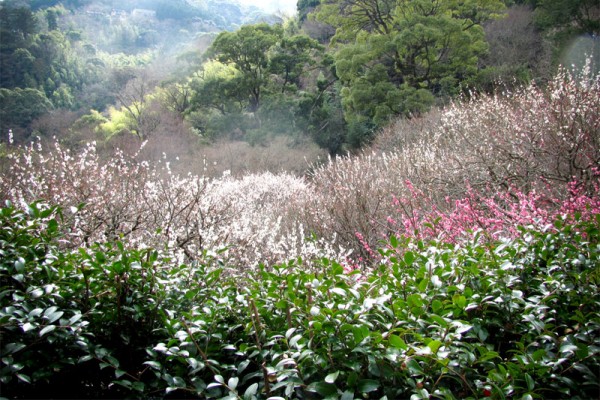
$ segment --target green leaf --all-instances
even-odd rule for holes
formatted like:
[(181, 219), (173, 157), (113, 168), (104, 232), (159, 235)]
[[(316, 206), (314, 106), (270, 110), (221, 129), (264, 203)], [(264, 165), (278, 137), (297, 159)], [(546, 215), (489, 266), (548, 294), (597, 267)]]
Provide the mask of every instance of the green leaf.
[(296, 328), (292, 328), (288, 329), (285, 333), (285, 338), (289, 340), (291, 336), (296, 330)]
[(336, 371), (336, 372), (328, 374), (325, 378), (325, 382), (332, 384), (335, 382), (339, 375), (340, 371)]
[(138, 392), (143, 392), (145, 389), (145, 384), (142, 382), (136, 381), (132, 383), (132, 389)]
[(336, 262), (333, 262), (332, 265), (331, 269), (332, 273), (333, 276), (342, 275), (343, 273), (343, 266)]
[(17, 261), (14, 262), (14, 266), (16, 271), (19, 272), (23, 272), (25, 268), (25, 260), (21, 257), (19, 257)]
[(355, 387), (357, 383), (358, 379), (358, 374), (354, 371), (353, 371), (348, 375), (347, 382), (348, 387)]
[(254, 383), (247, 388), (244, 393), (244, 399), (250, 399), (257, 393), (258, 389), (258, 383)]
[(26, 322), (28, 323), (23, 324), (22, 329), (24, 333), (29, 331), (30, 330), (34, 329), (35, 327), (32, 323)]
[(337, 390), (336, 386), (325, 382), (317, 382), (311, 384), (307, 386), (307, 390), (313, 392), (315, 392), (324, 397), (331, 396), (337, 394)]
[(438, 340), (431, 340), (427, 345), (431, 350), (434, 355), (442, 345), (442, 342)]
[(412, 358), (407, 362), (407, 366), (412, 376), (420, 376), (424, 374), (424, 372), (420, 364), (413, 358)]
[(423, 301), (420, 295), (418, 294), (412, 294), (408, 296), (407, 300), (410, 307), (416, 307), (418, 308), (423, 306)]
[(42, 296), (44, 292), (43, 289), (39, 288), (37, 288), (33, 290), (28, 294), (34, 299), (38, 298)]
[(44, 311), (43, 316), (47, 318), (51, 315), (55, 313), (58, 309), (59, 308), (55, 306), (51, 306)]
[(245, 360), (241, 362), (240, 363), (237, 368), (237, 373), (240, 374), (249, 366), (250, 362), (250, 360)]
[(393, 334), (389, 336), (389, 343), (394, 347), (398, 349), (405, 350), (409, 349), (408, 348), (404, 340), (400, 337), (394, 334)]
[(48, 323), (52, 323), (56, 321), (61, 318), (64, 314), (64, 312), (62, 311), (56, 311), (48, 316)]
[(231, 390), (235, 390), (236, 389), (239, 382), (239, 378), (237, 377), (232, 377), (228, 379), (228, 383), (227, 385)]
[(392, 235), (391, 235), (389, 239), (391, 247), (395, 249), (398, 247), (398, 240), (396, 236)]
[(407, 266), (411, 266), (413, 263), (415, 259), (415, 256), (413, 252), (407, 251), (404, 255), (404, 262), (405, 262)]
[(361, 326), (356, 326), (352, 327), (352, 330), (354, 338), (354, 345), (356, 346), (362, 342), (363, 340), (369, 336), (369, 328), (363, 325)]
[(354, 393), (350, 391), (347, 391), (343, 393), (340, 399), (341, 400), (354, 400)]
[(218, 382), (213, 382), (209, 384), (208, 384), (206, 388), (209, 389), (210, 389), (223, 386), (223, 384)]
[(28, 317), (31, 318), (40, 316), (43, 312), (43, 309), (41, 308), (37, 308), (28, 313)]
[(52, 232), (56, 232), (57, 231), (59, 226), (57, 221), (54, 219), (52, 219), (48, 221), (48, 228), (47, 226), (48, 231)]
[(465, 296), (461, 295), (454, 295), (452, 299), (453, 303), (454, 304), (461, 309), (463, 309), (465, 308), (467, 303), (466, 298)]
[(357, 390), (362, 393), (367, 393), (372, 392), (378, 390), (378, 389), (380, 385), (378, 381), (370, 379), (361, 379), (363, 380), (359, 380), (357, 386)]
[(142, 364), (147, 365), (156, 370), (161, 370), (162, 366), (160, 362), (154, 361), (147, 361)]
[(23, 343), (8, 343), (4, 348), (6, 349), (6, 353), (9, 354), (13, 354), (23, 349), (28, 346)]
[(292, 358), (283, 358), (282, 360), (277, 363), (276, 368), (279, 368), (287, 366), (296, 366), (296, 361)]
[(443, 311), (443, 303), (439, 300), (436, 299), (432, 301), (431, 305), (434, 312), (434, 313), (438, 314)]
[(534, 387), (535, 387), (535, 383), (532, 377), (527, 373), (524, 374), (524, 375), (527, 386), (529, 391), (533, 391)]
[(27, 375), (19, 373), (20, 374), (16, 374), (17, 378), (22, 381), (27, 383), (30, 384), (32, 383), (30, 377)]
[(90, 354), (82, 356), (78, 359), (78, 363), (81, 363), (86, 362), (93, 359), (93, 358)]
[(471, 325), (466, 324), (459, 321), (454, 321), (453, 324), (456, 328), (456, 332), (460, 334), (461, 334), (465, 333), (473, 328), (473, 326)]
[(45, 335), (46, 334), (55, 330), (56, 328), (56, 326), (54, 325), (48, 325), (42, 329), (39, 333), (39, 335), (40, 337)]
[(80, 313), (74, 315), (70, 318), (68, 322), (70, 326), (76, 322), (80, 319), (82, 318), (82, 314)]
[(448, 324), (445, 319), (439, 316), (439, 315), (432, 314), (429, 318), (433, 321), (435, 322), (443, 328), (445, 328), (449, 325)]
[(172, 384), (176, 386), (174, 387), (181, 388), (182, 388), (186, 386), (186, 384), (182, 377), (176, 376), (175, 377), (174, 375)]
[(277, 301), (275, 305), (276, 305), (277, 308), (283, 310), (287, 308), (288, 304), (286, 300), (284, 299), (280, 299), (282, 300)]
[(220, 375), (215, 375), (214, 378), (215, 381), (221, 384), (224, 384), (224, 378)]

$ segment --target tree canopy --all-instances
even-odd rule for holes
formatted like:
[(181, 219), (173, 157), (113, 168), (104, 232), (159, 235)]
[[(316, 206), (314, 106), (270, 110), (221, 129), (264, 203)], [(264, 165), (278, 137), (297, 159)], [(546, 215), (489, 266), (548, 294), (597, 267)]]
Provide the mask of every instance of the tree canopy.
[(482, 23), (491, 18), (500, 17), (505, 5), (499, 0), (442, 1), (422, 0), (325, 0), (316, 13), (318, 19), (335, 27), (336, 31), (333, 41), (339, 45), (335, 57), (336, 71), (345, 88), (342, 92), (344, 107), (349, 120), (369, 122), (380, 127), (394, 115), (406, 115), (421, 112), (433, 103), (433, 96), (448, 96), (457, 93), (460, 83), (477, 73), (478, 59), (487, 49)]

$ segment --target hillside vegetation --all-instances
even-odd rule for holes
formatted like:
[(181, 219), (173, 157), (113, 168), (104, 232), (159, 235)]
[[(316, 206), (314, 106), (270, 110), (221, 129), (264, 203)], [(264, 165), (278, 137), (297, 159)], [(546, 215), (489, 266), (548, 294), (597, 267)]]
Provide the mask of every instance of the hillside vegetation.
[[(311, 164), (326, 157), (356, 152), (372, 143), (383, 129), (398, 118), (415, 118), (469, 93), (488, 93), (533, 82), (545, 86), (560, 65), (582, 69), (586, 55), (592, 58), (591, 70), (598, 71), (598, 7), (593, 0), (583, 0), (564, 5), (562, 1), (527, 2), (469, 0), (457, 2), (371, 0), (365, 1), (299, 1), (298, 16), (278, 16), (232, 2), (194, 1), (134, 0), (115, 2), (83, 1), (35, 1), (5, 0), (0, 7), (2, 35), (0, 86), (0, 139), (6, 141), (8, 129), (19, 144), (39, 137), (51, 142), (54, 136), (68, 148), (80, 148), (90, 141), (96, 141), (101, 155), (109, 157), (116, 146), (131, 154), (146, 140), (144, 157), (154, 162), (165, 152), (179, 171), (201, 173), (201, 159), (217, 164), (216, 175), (228, 169), (236, 176), (248, 172), (307, 171), (302, 152)], [(270, 164), (271, 154), (293, 153), (289, 165), (282, 165), (280, 157)], [(251, 165), (258, 158), (260, 166)]]
[(13, 398), (380, 399), (597, 399), (600, 389), (600, 77), (598, 67), (598, 6), (595, 0), (560, 1), (302, 0), (296, 17), (273, 16), (235, 2), (151, 0), (104, 1), (86, 0), (0, 1), (0, 202), (0, 397)]
[(478, 96), (388, 128), (376, 143), (387, 150), (332, 160), (303, 179), (283, 172), (231, 176), (177, 175), (166, 160), (155, 166), (122, 153), (102, 162), (92, 143), (78, 153), (56, 144), (47, 152), (40, 143), (4, 148), (10, 161), (0, 183), (6, 201), (0, 216), (1, 269), (2, 395), (10, 397), (71, 396), (79, 397), (254, 398), (589, 398), (598, 393), (600, 322), (597, 294), (600, 275), (600, 169), (600, 78), (586, 69), (576, 76), (562, 69), (544, 89), (531, 85), (501, 94)]

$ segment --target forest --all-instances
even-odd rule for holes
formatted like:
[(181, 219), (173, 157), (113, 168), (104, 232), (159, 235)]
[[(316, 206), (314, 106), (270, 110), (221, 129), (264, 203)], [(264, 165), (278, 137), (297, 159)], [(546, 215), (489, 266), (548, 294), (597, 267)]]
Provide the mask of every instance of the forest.
[(279, 11), (274, 0), (267, 9), (231, 0), (1, 0), (0, 17), (0, 398), (330, 399), (590, 399), (600, 395), (600, 8), (596, 0), (298, 0), (296, 14)]

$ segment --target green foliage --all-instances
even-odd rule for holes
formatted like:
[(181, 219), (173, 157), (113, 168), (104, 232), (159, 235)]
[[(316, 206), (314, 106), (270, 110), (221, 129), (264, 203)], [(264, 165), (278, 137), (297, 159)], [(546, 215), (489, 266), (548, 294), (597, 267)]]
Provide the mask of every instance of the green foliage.
[(324, 2), (316, 14), (318, 19), (333, 26), (337, 29), (333, 40), (341, 44), (335, 56), (337, 74), (345, 87), (342, 92), (344, 108), (347, 121), (367, 119), (376, 127), (383, 127), (393, 116), (418, 114), (432, 105), (434, 96), (445, 97), (456, 95), (461, 82), (477, 73), (478, 58), (485, 53), (487, 48), (481, 23), (498, 15), (504, 7), (500, 1), (445, 2), (372, 0), (351, 2), (330, 0)]
[(23, 89), (19, 88), (11, 89), (0, 88), (0, 129), (4, 131), (13, 126), (25, 126), (37, 117), (52, 109), (53, 105), (43, 92), (39, 90), (30, 88)]
[[(189, 120), (205, 137), (214, 138), (225, 135), (240, 137), (246, 134), (245, 138), (253, 144), (263, 143), (271, 135), (284, 134), (294, 137), (308, 134), (322, 138), (317, 143), (336, 152), (342, 146), (327, 138), (337, 137), (334, 141), (343, 143), (344, 125), (338, 123), (336, 114), (327, 110), (338, 99), (329, 95), (335, 79), (331, 79), (332, 59), (324, 54), (324, 48), (314, 40), (290, 27), (286, 30), (280, 25), (271, 26), (264, 24), (242, 26), (238, 31), (220, 33), (206, 54), (207, 59), (191, 81), (190, 86), (194, 93), (190, 102)], [(315, 85), (306, 81), (313, 70), (322, 70), (321, 77), (325, 79), (324, 71), (331, 80), (324, 85), (320, 77)], [(236, 126), (231, 122), (240, 122)]]
[(289, 84), (296, 88), (300, 86), (300, 79), (306, 68), (316, 64), (316, 52), (322, 52), (323, 48), (319, 43), (305, 35), (294, 35), (288, 37), (284, 36), (271, 50), (269, 63), (270, 71), (282, 80), (281, 87), (281, 92), (284, 93)]
[(598, 3), (594, 0), (572, 0), (568, 1), (556, 0), (542, 0), (537, 2), (536, 7), (536, 21), (540, 27), (545, 29), (560, 28), (572, 29), (579, 33), (584, 33), (591, 34), (600, 32), (600, 22), (598, 18)]
[[(59, 26), (59, 17), (66, 12), (63, 6), (59, 6), (48, 8), (35, 14), (29, 8), (22, 6), (0, 6), (0, 24), (2, 31), (2, 44), (0, 48), (0, 87), (14, 92), (11, 102), (3, 102), (0, 111), (10, 117), (2, 119), (8, 125), (14, 127), (25, 127), (35, 118), (44, 113), (41, 109), (59, 108), (74, 109), (80, 105), (79, 98), (84, 85), (95, 82), (98, 78), (97, 69), (85, 64), (85, 60), (78, 57), (73, 45), (81, 40), (81, 35), (76, 32), (63, 32)], [(40, 108), (41, 100), (32, 98), (32, 111), (24, 113), (21, 109), (19, 98), (23, 96), (32, 97), (34, 92), (41, 91), (51, 105)]]
[(73, 251), (62, 250), (58, 239), (61, 211), (36, 203), (21, 212), (9, 203), (0, 212), (0, 283), (0, 329), (3, 336), (0, 374), (3, 395), (28, 397), (74, 395), (89, 397), (163, 396), (262, 399), (270, 397), (291, 398), (450, 398), (590, 398), (597, 394), (600, 345), (600, 302), (597, 297), (600, 280), (600, 215), (588, 222), (567, 223), (561, 220), (543, 230), (522, 229), (519, 239), (448, 244), (391, 237), (380, 253), (386, 261), (374, 270), (349, 272), (335, 260), (322, 259), (318, 267), (310, 271), (300, 259), (261, 270), (258, 274), (231, 281), (206, 253), (202, 263), (186, 266), (161, 257), (158, 251), (128, 249), (120, 242), (100, 244)]
[(223, 32), (214, 41), (207, 53), (221, 63), (232, 65), (241, 74), (237, 89), (247, 97), (249, 111), (256, 111), (260, 106), (261, 95), (268, 80), (267, 72), (269, 64), (268, 52), (280, 39), (283, 33), (281, 26), (273, 26), (262, 24), (243, 26), (235, 32)]
[(147, 368), (142, 363), (146, 356), (145, 349), (157, 340), (156, 331), (162, 324), (164, 312), (175, 305), (166, 288), (167, 281), (175, 288), (175, 281), (192, 277), (177, 268), (165, 269), (166, 263), (154, 249), (127, 250), (121, 242), (98, 244), (71, 252), (61, 250), (59, 241), (60, 210), (35, 203), (24, 212), (9, 204), (1, 210), (0, 249), (2, 260), (0, 267), (0, 329), (2, 336), (0, 380), (2, 384), (2, 394), (7, 396), (38, 397), (43, 396), (95, 398), (104, 396), (117, 397), (123, 396), (122, 385), (129, 391), (140, 391), (144, 390), (143, 374)]
[(297, 10), (299, 15), (299, 19), (300, 21), (304, 21), (307, 17), (310, 12), (317, 6), (320, 4), (320, 0), (298, 0), (297, 3)]
[(97, 128), (98, 131), (108, 138), (121, 133), (134, 133), (136, 129), (136, 121), (133, 116), (124, 109), (117, 109), (111, 106), (108, 110), (108, 118), (98, 118), (102, 115), (94, 114), (90, 115), (94, 118), (89, 118), (84, 122), (90, 123), (94, 121), (98, 123)]

